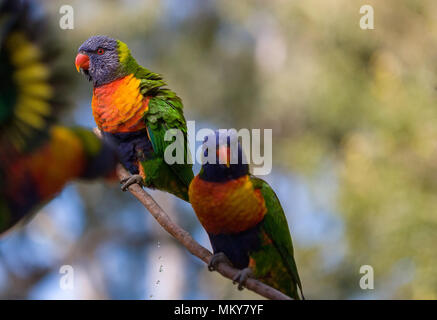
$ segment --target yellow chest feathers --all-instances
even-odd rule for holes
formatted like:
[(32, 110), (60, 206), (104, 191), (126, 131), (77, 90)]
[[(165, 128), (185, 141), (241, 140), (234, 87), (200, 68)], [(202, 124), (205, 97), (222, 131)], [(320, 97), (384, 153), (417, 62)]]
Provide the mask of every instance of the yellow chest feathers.
[(236, 233), (241, 232), (253, 227), (261, 221), (266, 213), (266, 209), (264, 200), (259, 190), (255, 190), (248, 176), (244, 176), (238, 179), (222, 183), (212, 182), (205, 181), (196, 176), (190, 185), (189, 194), (190, 201), (197, 216), (204, 227), (211, 234)]

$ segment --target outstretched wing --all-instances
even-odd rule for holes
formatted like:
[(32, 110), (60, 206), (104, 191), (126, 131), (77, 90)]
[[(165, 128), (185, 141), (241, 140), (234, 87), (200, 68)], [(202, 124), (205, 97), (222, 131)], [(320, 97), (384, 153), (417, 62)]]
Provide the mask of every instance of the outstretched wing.
[(65, 184), (77, 178), (88, 179), (95, 179), (101, 177), (110, 177), (115, 176), (115, 168), (118, 161), (115, 151), (112, 146), (105, 141), (100, 139), (90, 130), (78, 127), (52, 126), (49, 131), (49, 135), (44, 145), (30, 153), (18, 156), (5, 172), (0, 166), (0, 216), (0, 234), (20, 222), (26, 223), (39, 208), (61, 191)]
[[(100, 140), (90, 131), (78, 128), (67, 128), (54, 125), (59, 112), (69, 107), (69, 91), (71, 82), (59, 57), (60, 45), (50, 29), (46, 27), (40, 10), (29, 10), (30, 0), (0, 0), (0, 233), (10, 228), (18, 222), (23, 221), (42, 205), (51, 199), (71, 180), (77, 178), (94, 178), (113, 174), (117, 160), (115, 150), (107, 143)], [(38, 11), (38, 16), (31, 15)]]
[(53, 63), (58, 53), (58, 45), (54, 36), (45, 28), (41, 17), (37, 18), (31, 15), (27, 1), (5, 0), (0, 3), (0, 133), (0, 148), (9, 152), (25, 152), (40, 145), (47, 137), (48, 129), (55, 119), (58, 112), (68, 106), (66, 91), (69, 83), (67, 77), (60, 72), (65, 69), (56, 68)]
[(260, 190), (264, 198), (267, 211), (264, 219), (263, 226), (264, 230), (279, 252), (283, 262), (295, 283), (299, 287), (302, 298), (304, 298), (300, 279), (294, 257), (292, 240), (285, 214), (277, 196), (271, 187), (263, 180), (252, 176), (251, 180), (255, 188)]

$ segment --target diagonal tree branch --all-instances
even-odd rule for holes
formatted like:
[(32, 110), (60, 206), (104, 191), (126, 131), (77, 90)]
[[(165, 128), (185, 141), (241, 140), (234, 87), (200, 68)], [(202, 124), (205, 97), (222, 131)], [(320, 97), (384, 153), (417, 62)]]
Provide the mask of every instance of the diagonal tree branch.
[[(173, 222), (167, 214), (145, 190), (137, 184), (133, 184), (129, 188), (130, 193), (142, 203), (143, 205), (164, 229), (180, 242), (189, 252), (203, 261), (208, 264), (213, 254), (194, 240), (188, 232)], [(279, 300), (290, 299), (290, 298), (277, 290), (257, 280), (249, 278), (246, 284), (246, 288), (255, 292), (267, 298)], [(219, 263), (216, 270), (223, 276), (232, 280), (236, 275), (239, 270), (236, 269), (224, 263)], [(117, 169), (117, 174), (120, 180), (129, 177), (130, 175), (120, 164)]]
[[(142, 204), (162, 227), (187, 249), (192, 254), (208, 264), (213, 254), (207, 249), (194, 240), (188, 232), (172, 221), (168, 215), (149, 194), (138, 184), (132, 184), (128, 189), (131, 194)], [(281, 300), (291, 300), (291, 298), (279, 291), (253, 278), (249, 278), (246, 283), (246, 288), (268, 299)], [(217, 271), (223, 276), (232, 280), (237, 274), (239, 270), (232, 267), (224, 263), (219, 263), (217, 266)], [(120, 180), (125, 179), (131, 175), (126, 171), (122, 165), (118, 165), (117, 170), (117, 175)], [(100, 130), (94, 129), (95, 133), (101, 138)]]

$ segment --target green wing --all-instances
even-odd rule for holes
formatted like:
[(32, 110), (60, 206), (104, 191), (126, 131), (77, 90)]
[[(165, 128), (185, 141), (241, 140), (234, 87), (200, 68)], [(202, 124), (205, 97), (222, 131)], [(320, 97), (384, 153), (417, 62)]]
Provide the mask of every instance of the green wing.
[(271, 187), (264, 180), (251, 176), (251, 180), (254, 185), (255, 189), (260, 189), (265, 201), (267, 209), (267, 213), (264, 219), (263, 226), (264, 230), (271, 240), (272, 240), (273, 244), (279, 252), (284, 264), (300, 290), (302, 298), (304, 298), (301, 283), (293, 253), (293, 244), (285, 214), (277, 196)]
[(149, 107), (148, 111), (145, 115), (145, 119), (150, 139), (155, 153), (158, 157), (163, 158), (166, 148), (174, 142), (172, 141), (165, 141), (164, 137), (167, 130), (172, 129), (179, 129), (183, 135), (183, 139), (179, 142), (183, 144), (179, 147), (184, 151), (184, 164), (174, 164), (170, 165), (171, 169), (187, 188), (194, 177), (188, 145), (187, 138), (187, 133), (186, 122), (183, 113), (183, 107), (181, 99), (175, 93), (168, 89), (162, 89), (161, 86), (165, 85), (164, 81), (156, 74), (152, 73), (145, 69), (141, 69), (140, 76), (146, 76), (149, 78), (141, 80), (140, 88), (143, 95), (151, 97), (149, 103)]

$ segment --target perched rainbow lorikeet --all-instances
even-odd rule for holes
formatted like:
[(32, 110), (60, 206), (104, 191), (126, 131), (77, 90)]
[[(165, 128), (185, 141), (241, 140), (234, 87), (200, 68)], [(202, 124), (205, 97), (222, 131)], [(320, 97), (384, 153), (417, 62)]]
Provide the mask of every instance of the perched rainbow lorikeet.
[(12, 0), (0, 1), (0, 172), (0, 233), (5, 232), (19, 222), (31, 217), (36, 210), (60, 192), (66, 183), (75, 178), (96, 178), (102, 176), (114, 176), (117, 162), (116, 151), (113, 147), (97, 138), (92, 131), (80, 128), (69, 128), (56, 125), (58, 111), (66, 109), (69, 105), (68, 92), (71, 83), (65, 75), (65, 69), (59, 63), (56, 46), (56, 40), (42, 21), (32, 16), (28, 1)]
[[(181, 100), (171, 89), (165, 88), (166, 84), (161, 76), (139, 65), (131, 54), (129, 49), (125, 43), (105, 36), (92, 36), (80, 46), (75, 62), (77, 70), (82, 72), (93, 85), (92, 109), (95, 120), (104, 137), (114, 141), (118, 148), (122, 164), (128, 169), (133, 176), (123, 181), (122, 189), (126, 190), (129, 185), (137, 183), (150, 188), (154, 188), (171, 193), (184, 200), (188, 201), (188, 188), (191, 181), (194, 177), (188, 148), (186, 123), (183, 113), (183, 105)], [(168, 164), (164, 158), (165, 149), (174, 141), (165, 141), (164, 136), (168, 129), (179, 129), (183, 139), (184, 159), (183, 163)]]
[[(206, 158), (200, 172), (193, 180), (189, 189), (189, 199), (196, 214), (209, 236), (214, 253), (209, 268), (212, 272), (219, 262), (230, 262), (234, 267), (241, 269), (234, 281), (239, 282), (239, 289), (242, 289), (248, 277), (254, 277), (275, 288), (295, 299), (303, 298), (302, 288), (293, 254), (293, 246), (285, 214), (275, 193), (269, 185), (263, 180), (250, 175), (241, 146), (236, 136), (231, 134), (220, 134), (218, 130), (214, 135), (208, 136), (204, 143), (204, 157), (207, 157), (209, 152), (217, 152), (214, 160)], [(238, 154), (231, 155), (231, 150), (238, 150)], [(230, 147), (234, 143), (233, 149)]]

